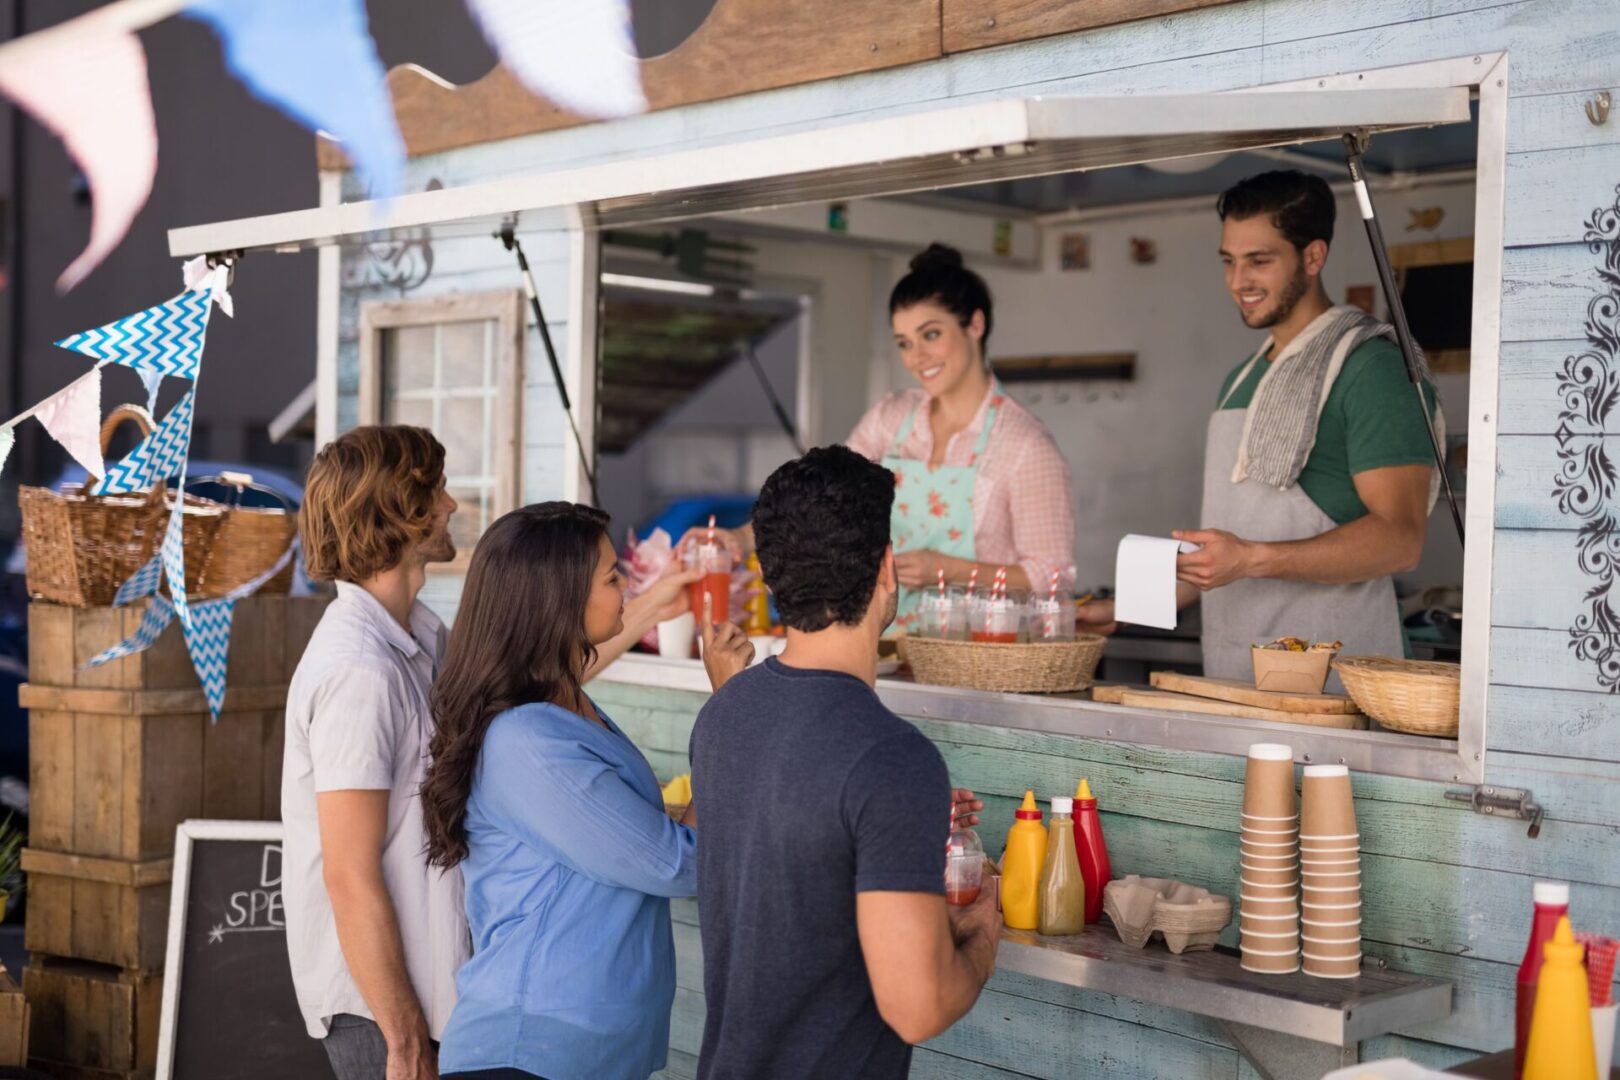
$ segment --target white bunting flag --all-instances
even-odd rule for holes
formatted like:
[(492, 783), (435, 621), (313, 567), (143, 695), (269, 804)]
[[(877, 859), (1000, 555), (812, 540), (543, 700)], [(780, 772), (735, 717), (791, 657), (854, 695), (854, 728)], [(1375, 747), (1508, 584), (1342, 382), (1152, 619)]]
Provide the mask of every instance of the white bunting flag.
[(33, 413), (57, 442), (94, 477), (100, 478), (105, 471), (100, 444), (101, 373), (98, 366), (36, 407)]
[(640, 81), (640, 65), (633, 42), (629, 5), (625, 0), (466, 0), (486, 38), (505, 64), (529, 90), (572, 112), (595, 118), (621, 117), (646, 111), (647, 105)]
[(0, 428), (0, 468), (2, 470), (15, 441), (14, 428), (8, 425)]

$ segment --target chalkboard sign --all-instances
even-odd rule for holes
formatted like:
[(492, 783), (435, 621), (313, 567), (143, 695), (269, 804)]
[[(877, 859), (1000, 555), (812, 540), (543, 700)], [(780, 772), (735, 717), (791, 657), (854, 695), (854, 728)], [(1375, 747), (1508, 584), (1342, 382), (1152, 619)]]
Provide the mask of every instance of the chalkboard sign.
[(322, 1045), (308, 1035), (294, 993), (288, 956), (281, 893), (282, 826), (279, 822), (185, 821), (177, 831), (157, 1071), (158, 1080), (283, 1080), (290, 1077), (331, 1080), (330, 1066)]

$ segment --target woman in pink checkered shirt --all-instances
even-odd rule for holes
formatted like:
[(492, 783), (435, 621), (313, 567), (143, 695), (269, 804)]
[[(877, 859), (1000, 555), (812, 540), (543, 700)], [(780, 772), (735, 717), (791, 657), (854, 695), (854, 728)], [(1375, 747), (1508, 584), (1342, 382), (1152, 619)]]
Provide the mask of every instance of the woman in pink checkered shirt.
[[(902, 593), (896, 625), (906, 629), (916, 618), (916, 597), (943, 578), (950, 585), (967, 585), (975, 568), (984, 586), (1004, 567), (1009, 588), (1046, 590), (1056, 570), (1062, 592), (1074, 588), (1074, 518), (1068, 466), (1043, 423), (1005, 393), (991, 371), (984, 351), (993, 325), (992, 299), (983, 278), (965, 267), (959, 251), (935, 243), (912, 260), (910, 272), (894, 287), (890, 299), (891, 324), (904, 363), (921, 386), (887, 396), (865, 414), (847, 441), (850, 448), (889, 467), (897, 477), (891, 531)], [(733, 536), (739, 550), (752, 546), (747, 527)]]

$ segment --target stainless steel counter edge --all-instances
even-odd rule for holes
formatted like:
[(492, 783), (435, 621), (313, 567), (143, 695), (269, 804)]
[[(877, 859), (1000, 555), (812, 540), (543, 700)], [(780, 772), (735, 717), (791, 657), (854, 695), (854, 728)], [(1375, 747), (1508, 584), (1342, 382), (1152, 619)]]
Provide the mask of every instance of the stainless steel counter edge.
[(1174, 973), (1092, 957), (1057, 947), (1018, 939), (1031, 936), (1004, 930), (997, 958), (997, 969), (1265, 1029), (1338, 1046), (1352, 1046), (1360, 1041), (1446, 1017), (1451, 1012), (1452, 986), (1445, 982), (1414, 978), (1406, 987), (1335, 1005), (1310, 1001), (1279, 993), (1264, 993), (1237, 980), (1223, 981), (1175, 977)]
[[(1293, 747), (1297, 762), (1346, 765), (1354, 771), (1458, 783), (1458, 742), (1382, 731), (1356, 731), (1105, 704), (1070, 695), (1021, 695), (917, 684), (908, 680), (879, 678), (876, 692), (887, 707), (903, 716), (1243, 757), (1253, 742), (1282, 741)], [(696, 660), (676, 660), (630, 653), (605, 670), (599, 678), (609, 682), (708, 693), (710, 686), (702, 665)]]

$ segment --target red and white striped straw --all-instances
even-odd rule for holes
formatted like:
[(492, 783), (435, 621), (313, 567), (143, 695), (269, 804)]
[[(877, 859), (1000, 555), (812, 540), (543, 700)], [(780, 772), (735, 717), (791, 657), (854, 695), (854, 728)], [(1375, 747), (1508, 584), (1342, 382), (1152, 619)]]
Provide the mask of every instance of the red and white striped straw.
[(1049, 594), (1049, 600), (1055, 602), (1057, 595), (1060, 573), (1058, 569), (1054, 568), (1051, 574)]
[(972, 567), (970, 573), (970, 578), (967, 591), (968, 596), (972, 597), (975, 593), (979, 570), (979, 566), (975, 563)]
[(716, 524), (716, 519), (715, 515), (711, 514), (708, 521), (707, 544), (712, 546), (715, 542)]
[(997, 571), (993, 588), (993, 599), (1006, 599), (1006, 588), (1007, 572), (1005, 567), (1000, 567)]
[(938, 590), (940, 599), (943, 601), (946, 596), (946, 589), (945, 572), (942, 567), (937, 570)]

